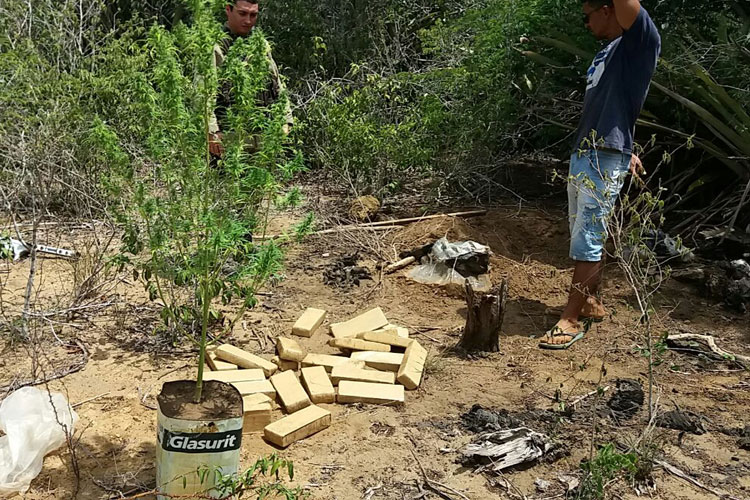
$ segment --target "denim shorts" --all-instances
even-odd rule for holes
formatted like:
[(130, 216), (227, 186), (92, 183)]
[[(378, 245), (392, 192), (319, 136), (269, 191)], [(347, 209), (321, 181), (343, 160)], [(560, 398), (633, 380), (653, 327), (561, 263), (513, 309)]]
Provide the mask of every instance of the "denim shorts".
[(571, 237), (570, 248), (570, 257), (576, 261), (597, 262), (601, 260), (604, 246), (607, 238), (607, 225), (629, 169), (631, 154), (610, 150), (587, 150), (580, 152), (576, 152), (571, 155), (568, 183), (569, 224)]

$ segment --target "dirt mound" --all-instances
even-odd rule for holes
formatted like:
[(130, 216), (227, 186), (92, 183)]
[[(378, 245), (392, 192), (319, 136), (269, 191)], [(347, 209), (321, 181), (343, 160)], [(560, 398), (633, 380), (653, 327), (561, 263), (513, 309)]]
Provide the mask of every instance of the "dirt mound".
[(494, 210), (483, 216), (471, 218), (447, 217), (426, 220), (410, 224), (394, 233), (389, 243), (399, 252), (408, 251), (433, 242), (445, 236), (451, 242), (471, 240), (490, 247), (492, 254), (490, 261), (490, 274), (492, 283), (498, 283), (503, 279), (508, 279), (510, 298), (522, 297), (533, 302), (524, 305), (525, 309), (536, 310), (538, 304), (560, 305), (564, 304), (570, 280), (569, 269), (567, 231), (564, 217), (550, 220), (549, 216), (533, 210), (517, 214), (513, 212)]
[(391, 241), (398, 249), (403, 250), (410, 249), (431, 243), (445, 236), (450, 242), (459, 241), (472, 240), (483, 244), (487, 244), (481, 239), (481, 235), (476, 231), (466, 219), (455, 217), (444, 217), (442, 218), (426, 220), (410, 224), (396, 233)]

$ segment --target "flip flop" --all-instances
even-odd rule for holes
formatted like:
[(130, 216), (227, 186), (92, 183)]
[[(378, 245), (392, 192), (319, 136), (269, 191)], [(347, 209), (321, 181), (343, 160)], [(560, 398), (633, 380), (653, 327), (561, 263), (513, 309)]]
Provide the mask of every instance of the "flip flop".
[[(579, 316), (579, 320), (584, 321), (590, 321), (594, 323), (600, 323), (604, 321), (607, 315), (601, 316), (590, 316), (581, 314)], [(545, 314), (552, 315), (559, 315), (562, 313), (562, 309), (556, 309), (548, 308), (545, 312)]]
[(585, 332), (581, 331), (580, 332), (562, 333), (555, 333), (547, 332), (547, 336), (552, 335), (552, 337), (572, 337), (571, 341), (561, 344), (552, 344), (545, 342), (541, 342), (537, 345), (542, 349), (559, 350), (565, 350), (584, 337)]
[(594, 323), (599, 323), (603, 322), (606, 316), (591, 316), (579, 315), (579, 320), (586, 321), (590, 321)]

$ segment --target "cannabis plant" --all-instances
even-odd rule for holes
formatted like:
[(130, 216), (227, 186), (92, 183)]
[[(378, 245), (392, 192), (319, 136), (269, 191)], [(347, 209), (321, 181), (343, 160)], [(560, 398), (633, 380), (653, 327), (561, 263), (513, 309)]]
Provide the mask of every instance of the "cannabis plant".
[[(143, 119), (128, 122), (128, 140), (118, 137), (116, 127), (97, 121), (92, 132), (92, 141), (101, 150), (112, 171), (107, 184), (121, 201), (116, 211), (124, 230), (121, 263), (133, 263), (136, 274), (142, 279), (151, 299), (161, 301), (164, 327), (195, 342), (200, 349), (195, 400), (201, 399), (205, 349), (210, 341), (211, 326), (223, 317), (216, 307), (236, 299), (242, 305), (232, 320), (225, 321), (221, 333), (229, 330), (246, 308), (253, 305), (256, 290), (280, 268), (282, 252), (274, 242), (255, 244), (251, 235), (263, 230), (270, 202), (275, 199), (282, 184), (289, 180), (302, 162), (291, 154), (283, 129), (286, 94), (269, 106), (260, 105), (258, 96), (267, 88), (270, 76), (267, 55), (268, 43), (259, 29), (234, 42), (218, 70), (213, 62), (213, 47), (227, 36), (211, 14), (209, 1), (193, 0), (187, 3), (192, 16), (188, 24), (179, 22), (171, 31), (157, 24), (150, 29), (144, 41), (128, 47), (126, 56), (141, 62), (145, 70), (123, 81), (123, 90), (141, 101), (131, 108), (147, 115)], [(209, 126), (218, 88), (231, 88), (233, 103), (226, 112), (228, 126), (223, 131), (223, 157), (213, 157), (209, 150)], [(143, 124), (133, 131), (133, 124)]]

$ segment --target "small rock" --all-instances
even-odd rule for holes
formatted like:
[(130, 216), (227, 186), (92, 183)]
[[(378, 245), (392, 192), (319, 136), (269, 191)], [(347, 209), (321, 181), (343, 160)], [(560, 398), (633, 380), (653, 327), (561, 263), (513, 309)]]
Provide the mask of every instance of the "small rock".
[(566, 492), (570, 492), (576, 489), (581, 484), (578, 478), (574, 476), (565, 474), (559, 474), (558, 479), (566, 488)]
[(551, 486), (550, 482), (540, 478), (537, 478), (534, 483), (537, 490), (538, 491), (542, 493), (546, 492)]

